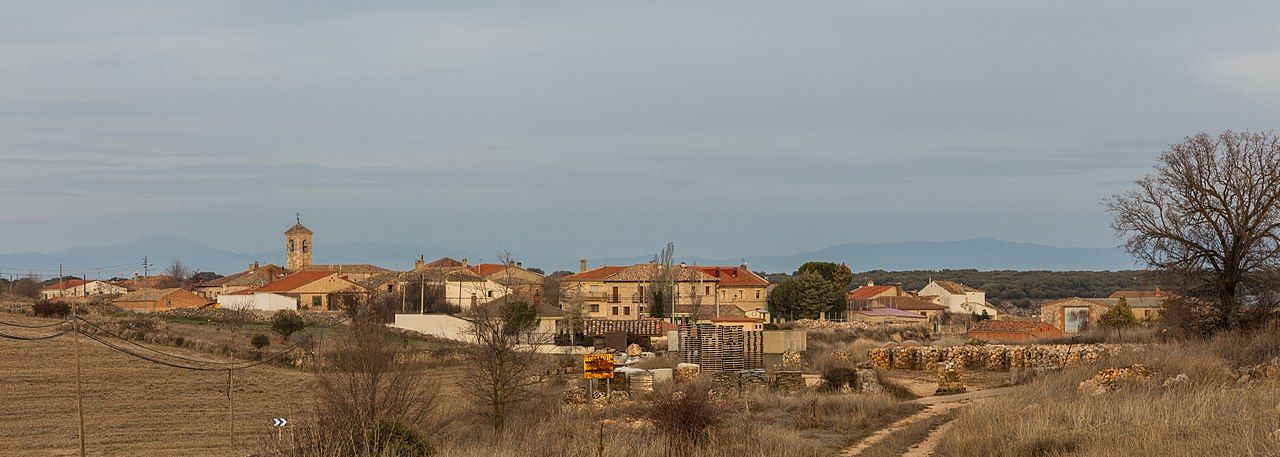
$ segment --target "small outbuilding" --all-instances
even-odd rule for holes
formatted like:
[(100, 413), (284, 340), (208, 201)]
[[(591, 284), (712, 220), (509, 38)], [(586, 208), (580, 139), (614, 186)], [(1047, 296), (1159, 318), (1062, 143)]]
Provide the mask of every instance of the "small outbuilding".
[(112, 302), (116, 306), (125, 310), (144, 312), (161, 311), (179, 308), (198, 308), (208, 305), (209, 301), (200, 295), (178, 288), (170, 288), (166, 289), (141, 289), (119, 297)]

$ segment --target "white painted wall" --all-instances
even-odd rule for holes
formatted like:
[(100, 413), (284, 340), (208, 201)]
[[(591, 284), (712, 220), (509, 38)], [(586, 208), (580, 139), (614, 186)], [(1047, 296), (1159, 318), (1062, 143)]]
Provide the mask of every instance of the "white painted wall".
[(298, 310), (298, 303), (296, 298), (279, 294), (258, 292), (250, 295), (242, 294), (222, 294), (217, 297), (217, 302), (220, 308), (242, 310), (274, 311), (283, 310)]
[(425, 334), (437, 336), (458, 341), (469, 341), (473, 339), (468, 335), (469, 323), (459, 317), (442, 314), (396, 314), (393, 327), (414, 331)]

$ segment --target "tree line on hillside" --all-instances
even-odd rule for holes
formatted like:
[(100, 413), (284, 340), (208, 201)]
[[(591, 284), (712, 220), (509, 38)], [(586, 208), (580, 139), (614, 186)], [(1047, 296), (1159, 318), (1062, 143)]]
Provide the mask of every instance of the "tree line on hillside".
[[(905, 291), (914, 291), (922, 288), (932, 280), (948, 280), (986, 291), (988, 300), (1005, 301), (1056, 299), (1074, 297), (1106, 297), (1118, 290), (1150, 290), (1157, 287), (1156, 276), (1150, 272), (1138, 270), (1114, 271), (1020, 271), (1012, 270), (980, 271), (975, 269), (897, 271), (875, 270), (854, 273), (852, 283), (841, 292), (846, 292), (866, 284), (869, 279), (880, 285), (901, 283)], [(773, 283), (781, 284), (795, 275), (788, 274), (766, 274), (766, 279)]]

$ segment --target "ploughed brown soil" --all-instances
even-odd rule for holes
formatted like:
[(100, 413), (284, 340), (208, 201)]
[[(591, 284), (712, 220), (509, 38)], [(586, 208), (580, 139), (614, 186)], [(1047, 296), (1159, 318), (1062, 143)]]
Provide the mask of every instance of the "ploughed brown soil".
[[(281, 417), (298, 420), (310, 410), (310, 373), (266, 365), (235, 371), (233, 396), (237, 445), (233, 448), (228, 434), (227, 373), (190, 371), (166, 367), (118, 353), (82, 336), (80, 342), (86, 440), (88, 455), (247, 455), (257, 447), (262, 434), (271, 430), (271, 418)], [(51, 340), (35, 341), (0, 340), (0, 455), (77, 455), (78, 449), (73, 338), (68, 335)], [(48, 329), (30, 330), (0, 325), (4, 334), (32, 336), (54, 333)], [(3, 313), (3, 321), (30, 324), (57, 322)], [(210, 355), (168, 347), (157, 347), (165, 351), (207, 360), (216, 358)]]

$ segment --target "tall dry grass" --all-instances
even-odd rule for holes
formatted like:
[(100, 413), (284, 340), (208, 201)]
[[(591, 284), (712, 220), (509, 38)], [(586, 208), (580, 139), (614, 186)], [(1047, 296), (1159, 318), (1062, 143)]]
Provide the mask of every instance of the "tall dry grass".
[[(1134, 455), (1280, 455), (1280, 379), (1241, 384), (1231, 369), (1263, 362), (1280, 355), (1280, 333), (1274, 325), (1254, 332), (1218, 335), (1210, 339), (1151, 346), (1148, 350), (1119, 356), (1097, 364), (1074, 367), (1032, 381), (1007, 396), (974, 405), (961, 415), (939, 445), (938, 455), (961, 456)], [(1125, 366), (1136, 363), (1144, 364), (1161, 374), (1111, 393), (1096, 395), (1078, 390), (1077, 385), (1105, 367)], [(1186, 373), (1187, 381), (1164, 387), (1164, 379)]]

